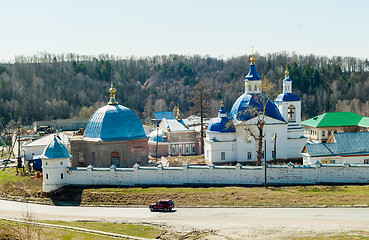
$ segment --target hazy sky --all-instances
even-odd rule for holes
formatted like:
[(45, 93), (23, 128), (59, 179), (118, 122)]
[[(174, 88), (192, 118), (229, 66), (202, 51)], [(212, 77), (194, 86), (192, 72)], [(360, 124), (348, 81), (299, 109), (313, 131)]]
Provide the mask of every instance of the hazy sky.
[(123, 57), (132, 56), (148, 56), (174, 53), (208, 55), (225, 58), (251, 53), (251, 45), (258, 52), (262, 54), (269, 52), (293, 51), (299, 54), (310, 54), (330, 56), (352, 56), (364, 58), (369, 57), (369, 1), (309, 0), (274, 1), (248, 0), (184, 0), (180, 1), (172, 0), (99, 0), (44, 0), (0, 0), (0, 20), (1, 24), (0, 47), (0, 61), (12, 61), (16, 55), (33, 55), (40, 52), (57, 53), (74, 53), (90, 55), (109, 54)]

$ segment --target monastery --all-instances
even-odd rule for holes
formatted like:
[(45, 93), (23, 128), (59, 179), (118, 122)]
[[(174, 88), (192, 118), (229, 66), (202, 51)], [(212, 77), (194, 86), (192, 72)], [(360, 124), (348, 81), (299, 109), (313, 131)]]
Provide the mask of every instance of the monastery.
[[(368, 158), (368, 145), (369, 133), (360, 133), (361, 135), (347, 135), (352, 133), (334, 134), (331, 142), (314, 145), (306, 145), (303, 151), (305, 165), (295, 165), (291, 162), (286, 165), (243, 166), (239, 163), (255, 164), (258, 144), (255, 140), (255, 126), (260, 117), (257, 113), (263, 112), (263, 149), (262, 160), (285, 159), (298, 159), (307, 139), (301, 126), (301, 101), (292, 91), (292, 81), (287, 70), (283, 84), (283, 92), (273, 101), (263, 93), (261, 77), (256, 73), (255, 59), (251, 58), (250, 70), (245, 79), (245, 92), (234, 102), (229, 118), (222, 104), (217, 118), (213, 118), (207, 128), (205, 143), (205, 158), (210, 162), (208, 166), (190, 166), (186, 163), (179, 167), (147, 166), (148, 156), (148, 138), (139, 119), (130, 109), (118, 104), (115, 98), (115, 89), (111, 86), (109, 103), (96, 111), (89, 120), (84, 135), (70, 140), (72, 157), (57, 136), (45, 148), (42, 155), (43, 183), (43, 192), (50, 192), (68, 185), (83, 185), (148, 186), (211, 185), (262, 185), (267, 183), (271, 185), (336, 183), (369, 183), (367, 176), (369, 167), (368, 160), (358, 161), (358, 155)], [(182, 145), (164, 145), (163, 151), (171, 151), (173, 155), (177, 153), (188, 154), (196, 152), (199, 148), (191, 142), (193, 138), (190, 131), (183, 131), (183, 136), (172, 135), (168, 132), (178, 127), (178, 120), (166, 121), (162, 122), (161, 131), (167, 131), (170, 138), (179, 139)], [(337, 151), (346, 146), (347, 138), (363, 143), (358, 149), (346, 148), (342, 151)], [(215, 166), (220, 163), (236, 163), (235, 166)], [(158, 131), (149, 137), (166, 137)], [(322, 158), (329, 159), (322, 163)]]

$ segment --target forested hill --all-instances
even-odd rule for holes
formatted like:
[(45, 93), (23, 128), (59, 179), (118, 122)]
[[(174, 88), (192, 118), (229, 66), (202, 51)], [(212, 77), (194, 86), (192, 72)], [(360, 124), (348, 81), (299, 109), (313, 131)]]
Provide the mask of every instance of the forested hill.
[[(223, 99), (227, 112), (231, 109), (233, 103), (244, 91), (244, 79), (249, 69), (249, 56), (235, 57), (225, 60), (202, 56), (190, 56), (174, 55), (124, 59), (103, 55), (96, 57), (71, 54), (55, 55), (45, 53), (37, 56), (29, 57), (16, 57), (14, 63), (0, 64), (0, 111), (3, 123), (6, 124), (20, 117), (23, 123), (30, 124), (34, 121), (62, 118), (88, 118), (94, 110), (108, 102), (110, 82), (112, 80), (117, 90), (116, 98), (119, 103), (130, 108), (141, 118), (153, 118), (153, 111), (171, 111), (178, 105), (183, 117), (196, 113), (195, 87), (200, 81), (206, 84), (207, 100), (206, 112), (208, 117), (215, 117), (219, 107), (219, 99)], [(293, 91), (301, 98), (303, 119), (329, 111), (352, 111), (369, 117), (369, 61), (350, 57), (338, 57), (330, 58), (312, 55), (306, 56), (284, 53), (276, 53), (263, 56), (255, 55), (257, 72), (276, 84), (276, 94), (282, 91), (282, 82), (287, 64), (293, 83)]]

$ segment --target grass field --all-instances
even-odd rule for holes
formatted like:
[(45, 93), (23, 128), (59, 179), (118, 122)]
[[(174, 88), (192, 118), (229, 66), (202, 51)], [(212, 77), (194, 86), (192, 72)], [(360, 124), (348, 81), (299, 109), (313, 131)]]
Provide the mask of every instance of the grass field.
[[(9, 240), (18, 239), (38, 239), (42, 240), (47, 239), (61, 239), (65, 240), (72, 239), (82, 240), (114, 239), (118, 239), (109, 236), (89, 233), (72, 230), (52, 228), (48, 227), (34, 225), (3, 220), (0, 220), (0, 239), (5, 239)], [(54, 221), (47, 221), (46, 223), (64, 226), (69, 226), (112, 233), (115, 233), (130, 236), (153, 239), (159, 237), (169, 239), (175, 239), (181, 236), (174, 233), (167, 233), (167, 231), (159, 228), (147, 225), (141, 225), (118, 223), (87, 222), (76, 222)]]

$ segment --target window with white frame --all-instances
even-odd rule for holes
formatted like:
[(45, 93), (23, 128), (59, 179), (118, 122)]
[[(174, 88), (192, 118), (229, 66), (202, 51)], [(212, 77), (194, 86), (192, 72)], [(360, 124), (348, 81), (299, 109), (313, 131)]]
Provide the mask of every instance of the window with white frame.
[(225, 160), (225, 152), (221, 152), (221, 160)]
[(250, 160), (252, 159), (252, 154), (253, 153), (249, 152), (247, 154), (247, 159)]

